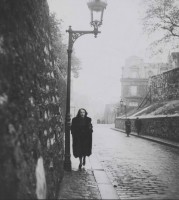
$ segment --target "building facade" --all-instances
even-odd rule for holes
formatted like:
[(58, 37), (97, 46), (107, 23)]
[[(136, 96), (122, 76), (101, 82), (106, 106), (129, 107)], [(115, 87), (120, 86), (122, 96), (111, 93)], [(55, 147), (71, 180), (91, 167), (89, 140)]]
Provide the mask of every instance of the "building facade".
[(122, 69), (121, 88), (121, 98), (126, 102), (127, 110), (128, 111), (138, 107), (148, 92), (148, 81), (150, 77), (155, 75), (160, 74), (170, 69), (169, 64), (167, 63), (146, 63), (140, 58), (136, 56), (133, 56), (126, 59), (125, 65)]

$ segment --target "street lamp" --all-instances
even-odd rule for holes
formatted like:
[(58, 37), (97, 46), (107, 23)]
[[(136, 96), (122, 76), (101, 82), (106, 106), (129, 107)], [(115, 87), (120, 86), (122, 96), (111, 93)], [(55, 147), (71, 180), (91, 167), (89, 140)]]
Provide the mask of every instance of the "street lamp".
[(120, 109), (119, 107), (116, 108), (117, 112), (117, 117), (119, 117), (119, 113)]
[[(100, 27), (101, 26), (103, 21), (103, 17), (104, 9), (106, 9), (107, 4), (106, 1), (94, 0), (90, 0), (88, 3), (88, 8), (90, 9), (91, 13), (91, 24), (90, 22), (91, 26), (95, 27), (94, 28), (95, 33), (96, 32), (98, 31), (98, 27)], [(95, 36), (96, 38), (96, 35)]]
[(125, 115), (127, 119), (127, 107), (126, 102), (124, 102), (121, 98), (120, 103), (121, 107), (121, 111), (124, 106), (125, 111)]
[[(95, 37), (97, 37), (97, 33), (102, 33), (98, 31), (98, 26), (99, 28), (102, 24), (103, 18), (103, 14), (105, 7), (106, 9), (107, 4), (106, 2), (99, 0), (91, 0), (88, 2), (88, 6), (91, 12), (91, 24), (94, 28), (94, 30), (92, 31), (73, 31), (70, 25), (69, 28), (66, 32), (70, 33), (69, 34), (69, 40), (67, 54), (68, 52), (68, 59), (67, 78), (67, 90), (66, 109), (65, 128), (65, 152), (64, 169), (67, 171), (71, 171), (70, 146), (70, 127), (71, 123), (70, 110), (70, 101), (71, 81), (71, 58), (73, 45), (76, 40), (81, 36), (87, 34), (94, 34)], [(100, 14), (100, 18), (98, 19), (94, 17), (95, 13)]]

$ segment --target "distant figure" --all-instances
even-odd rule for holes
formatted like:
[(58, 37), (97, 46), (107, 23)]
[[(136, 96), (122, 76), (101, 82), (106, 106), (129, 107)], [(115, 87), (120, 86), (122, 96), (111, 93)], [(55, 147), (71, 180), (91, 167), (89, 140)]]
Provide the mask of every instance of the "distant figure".
[(126, 131), (127, 135), (128, 138), (131, 131), (131, 122), (128, 118), (125, 122)]
[(139, 120), (138, 116), (135, 121), (135, 127), (137, 131), (138, 136), (139, 135), (141, 131), (142, 126), (142, 122), (140, 118)]
[(99, 123), (101, 122), (99, 118), (97, 121), (97, 124), (101, 124)]
[[(86, 156), (90, 156), (92, 151), (92, 136), (93, 128), (91, 122), (91, 118), (87, 117), (87, 112), (85, 109), (81, 108), (82, 109), (79, 109), (77, 116), (72, 119), (71, 133), (73, 138), (73, 154), (75, 158), (79, 157), (79, 161), (80, 161), (79, 165), (79, 169), (81, 169), (82, 165), (85, 165), (86, 161)], [(82, 159), (83, 157), (83, 161), (82, 163)]]

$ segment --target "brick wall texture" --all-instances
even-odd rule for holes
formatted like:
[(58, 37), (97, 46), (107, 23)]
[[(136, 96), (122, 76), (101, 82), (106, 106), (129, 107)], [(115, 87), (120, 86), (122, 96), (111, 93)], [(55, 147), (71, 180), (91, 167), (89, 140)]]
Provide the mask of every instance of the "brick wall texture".
[(150, 85), (151, 93), (151, 98), (152, 102), (155, 102), (167, 100), (174, 100), (179, 99), (179, 68), (175, 68), (175, 69), (168, 71), (156, 76), (151, 77), (149, 81)]
[(64, 115), (66, 84), (58, 69), (54, 65), (52, 46), (49, 21), (49, 12), (48, 5), (46, 0), (1, 0), (0, 11), (0, 105), (0, 199), (8, 198), (13, 199), (21, 198), (36, 199), (36, 179), (35, 172), (38, 158), (42, 156), (45, 171), (45, 175), (47, 186), (47, 198), (55, 198), (57, 186), (63, 175), (64, 135)]

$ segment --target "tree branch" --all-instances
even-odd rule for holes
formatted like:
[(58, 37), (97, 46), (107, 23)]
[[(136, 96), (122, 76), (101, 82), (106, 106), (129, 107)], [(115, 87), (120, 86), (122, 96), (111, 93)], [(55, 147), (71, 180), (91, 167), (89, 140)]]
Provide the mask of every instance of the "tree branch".
[(174, 28), (173, 27), (169, 27), (161, 26), (162, 29), (169, 31), (172, 35), (172, 36), (179, 37), (179, 34), (174, 33)]
[(176, 27), (179, 27), (179, 25), (173, 22), (171, 18), (172, 17), (170, 17), (167, 15), (164, 16), (169, 19), (172, 25)]

